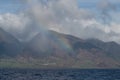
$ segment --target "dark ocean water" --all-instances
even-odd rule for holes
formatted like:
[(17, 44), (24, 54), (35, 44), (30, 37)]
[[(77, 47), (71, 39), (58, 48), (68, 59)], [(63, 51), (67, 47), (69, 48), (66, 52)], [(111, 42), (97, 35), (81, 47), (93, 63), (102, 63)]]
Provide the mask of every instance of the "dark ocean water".
[(95, 69), (68, 69), (56, 70), (58, 69), (54, 70), (39, 70), (35, 69), (37, 70), (31, 69), (0, 69), (0, 80), (120, 80), (120, 69), (111, 69), (107, 70), (103, 69), (99, 70)]

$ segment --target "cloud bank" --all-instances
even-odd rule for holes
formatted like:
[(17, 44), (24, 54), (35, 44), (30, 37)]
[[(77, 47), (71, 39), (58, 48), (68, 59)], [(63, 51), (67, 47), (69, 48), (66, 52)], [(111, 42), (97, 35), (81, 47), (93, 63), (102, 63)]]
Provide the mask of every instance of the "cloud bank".
[[(24, 3), (25, 10), (23, 10), (16, 14), (17, 13), (10, 13), (0, 14), (0, 26), (9, 32), (10, 32), (22, 40), (28, 40), (39, 32), (43, 32), (46, 30), (54, 30), (59, 32), (73, 35), (84, 39), (91, 38), (96, 38), (105, 41), (115, 41), (119, 43), (120, 43), (120, 25), (119, 21), (120, 21), (117, 16), (120, 16), (120, 12), (119, 11), (117, 12), (114, 11), (112, 6), (107, 4), (109, 4), (109, 2), (107, 0), (105, 4), (104, 1), (99, 4), (101, 8), (96, 8), (98, 11), (98, 13), (94, 13), (94, 12), (88, 9), (80, 8), (79, 9), (77, 0), (25, 0)], [(102, 22), (106, 19), (106, 20), (108, 19), (111, 18), (111, 20), (108, 20), (110, 24), (108, 25)], [(104, 12), (104, 9), (110, 9), (106, 11), (108, 12)], [(102, 9), (104, 13), (100, 13), (101, 9)], [(100, 16), (104, 16), (104, 18), (102, 17)]]

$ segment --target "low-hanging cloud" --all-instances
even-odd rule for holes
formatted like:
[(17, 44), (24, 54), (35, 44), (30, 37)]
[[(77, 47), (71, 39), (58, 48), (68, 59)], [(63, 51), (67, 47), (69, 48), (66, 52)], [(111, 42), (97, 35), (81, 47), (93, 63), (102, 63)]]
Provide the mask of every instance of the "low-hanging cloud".
[[(59, 32), (73, 35), (84, 39), (91, 38), (95, 38), (106, 41), (113, 41), (120, 42), (120, 34), (119, 29), (120, 31), (120, 23), (119, 25), (118, 21), (111, 21), (110, 25), (105, 25), (99, 20), (100, 19), (95, 17), (101, 14), (97, 14), (87, 9), (81, 8), (78, 7), (78, 5), (77, 0), (26, 0), (24, 1), (25, 5), (24, 6), (26, 7), (24, 11), (20, 11), (20, 13), (16, 14), (11, 13), (1, 14), (0, 17), (0, 26), (4, 28), (6, 30), (10, 32), (16, 36), (20, 39), (24, 40), (25, 38), (27, 39), (32, 37), (39, 32), (45, 30), (54, 30)], [(116, 13), (112, 12), (114, 13), (110, 13), (109, 16), (114, 18), (116, 14), (119, 15), (119, 12)], [(100, 7), (101, 5), (104, 10), (106, 6), (104, 5), (103, 7), (100, 3)], [(111, 8), (111, 5), (107, 5), (107, 8)]]

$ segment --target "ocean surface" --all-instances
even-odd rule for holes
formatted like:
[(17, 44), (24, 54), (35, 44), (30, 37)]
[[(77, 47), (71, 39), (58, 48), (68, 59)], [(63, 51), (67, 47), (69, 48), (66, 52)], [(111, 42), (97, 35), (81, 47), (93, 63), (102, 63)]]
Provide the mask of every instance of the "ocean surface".
[(110, 70), (104, 69), (99, 69), (101, 70), (95, 69), (61, 69), (57, 70), (59, 69), (44, 70), (40, 69), (42, 70), (34, 69), (0, 69), (0, 80), (120, 80), (120, 69), (108, 69)]

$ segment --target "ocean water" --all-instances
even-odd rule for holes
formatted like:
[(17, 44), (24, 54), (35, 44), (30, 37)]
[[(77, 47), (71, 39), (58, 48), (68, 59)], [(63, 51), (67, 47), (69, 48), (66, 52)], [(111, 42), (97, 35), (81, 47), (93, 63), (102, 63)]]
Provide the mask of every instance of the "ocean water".
[(0, 80), (120, 80), (120, 69), (108, 69), (110, 70), (104, 69), (98, 69), (100, 70), (96, 69), (62, 69), (62, 70), (60, 69), (56, 70), (58, 69), (45, 70), (39, 69), (41, 70), (35, 69), (0, 69)]

